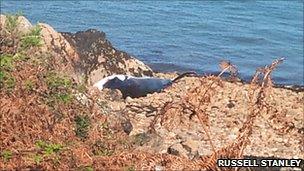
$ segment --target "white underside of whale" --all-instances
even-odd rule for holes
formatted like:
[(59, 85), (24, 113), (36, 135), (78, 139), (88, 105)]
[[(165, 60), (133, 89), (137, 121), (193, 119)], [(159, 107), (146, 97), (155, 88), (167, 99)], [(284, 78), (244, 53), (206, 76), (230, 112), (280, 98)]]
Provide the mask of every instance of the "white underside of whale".
[(123, 81), (127, 79), (134, 78), (139, 79), (143, 79), (154, 78), (152, 77), (146, 77), (148, 76), (140, 77), (136, 77), (128, 75), (123, 75), (117, 74), (119, 75), (114, 75), (108, 76), (95, 83), (93, 86), (99, 88), (97, 89), (101, 90), (105, 87), (104, 86), (108, 81), (113, 79), (116, 78), (121, 79), (119, 80)]

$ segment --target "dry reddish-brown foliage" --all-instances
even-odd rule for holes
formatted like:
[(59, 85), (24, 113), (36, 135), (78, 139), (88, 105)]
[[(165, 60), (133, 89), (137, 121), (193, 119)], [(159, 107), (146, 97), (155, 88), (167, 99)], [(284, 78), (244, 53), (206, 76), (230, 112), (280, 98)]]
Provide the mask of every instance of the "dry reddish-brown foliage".
[[(28, 49), (20, 49), (17, 44), (7, 47), (3, 41), (1, 47), (1, 61), (4, 54), (12, 61), (12, 65), (8, 69), (1, 66), (1, 74), (8, 73), (14, 82), (8, 90), (6, 83), (1, 80), (0, 103), (0, 149), (1, 155), (0, 168), (6, 170), (33, 168), (52, 170), (65, 170), (74, 169), (92, 164), (93, 160), (90, 156), (93, 156), (96, 142), (102, 141), (106, 148), (117, 150), (121, 148), (117, 142), (121, 139), (125, 139), (126, 135), (117, 130), (116, 134), (112, 134), (111, 130), (103, 128), (103, 124), (107, 123), (107, 118), (96, 106), (96, 97), (88, 95), (88, 104), (84, 104), (75, 98), (75, 94), (79, 93), (77, 84), (67, 75), (57, 70), (58, 67), (52, 62), (55, 58), (51, 52), (46, 54), (40, 51), (38, 47), (31, 47)], [(77, 124), (75, 120), (78, 116), (88, 116), (90, 123), (88, 125), (89, 130), (81, 130), (83, 132), (87, 131), (86, 138), (81, 138), (76, 134)], [(45, 150), (37, 144), (39, 141), (48, 144)], [(51, 151), (60, 146), (60, 150), (53, 152)], [(9, 35), (1, 34), (9, 39)], [(47, 150), (51, 150), (50, 154), (46, 154)], [(17, 42), (19, 37), (13, 37)]]

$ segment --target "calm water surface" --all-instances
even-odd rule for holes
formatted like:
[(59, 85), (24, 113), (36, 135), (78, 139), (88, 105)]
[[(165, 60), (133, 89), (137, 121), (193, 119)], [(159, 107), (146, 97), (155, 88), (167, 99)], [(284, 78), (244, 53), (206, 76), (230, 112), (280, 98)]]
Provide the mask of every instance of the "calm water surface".
[(274, 58), (285, 57), (286, 61), (275, 71), (274, 76), (276, 83), (289, 84), (299, 84), (304, 85), (303, 78), (303, 1), (268, 1), (248, 2), (234, 1), (230, 2), (218, 1), (115, 1), (76, 1), (24, 1), (20, 2), (1, 0), (1, 13), (13, 13), (21, 10), (32, 23), (45, 22), (53, 26), (57, 31), (74, 32), (94, 28), (104, 31), (114, 46), (136, 56), (157, 71), (179, 71), (194, 70), (201, 73), (219, 71), (218, 62), (223, 59), (229, 60), (238, 66), (241, 76), (248, 79), (254, 73), (256, 68), (270, 63)]

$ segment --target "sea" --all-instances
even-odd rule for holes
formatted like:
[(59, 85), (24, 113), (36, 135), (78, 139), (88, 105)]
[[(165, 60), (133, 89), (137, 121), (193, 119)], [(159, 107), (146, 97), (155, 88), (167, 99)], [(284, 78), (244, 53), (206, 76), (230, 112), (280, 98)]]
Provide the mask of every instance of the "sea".
[(237, 67), (241, 78), (249, 81), (257, 68), (270, 64), (275, 59), (284, 57), (285, 61), (274, 71), (273, 78), (276, 84), (289, 84), (304, 85), (303, 70), (304, 63), (303, 58), (303, 1), (288, 0), (280, 1), (273, 0), (253, 1), (243, 1), (239, 0), (229, 1), (220, 0), (216, 1), (172, 0), (152, 1), (119, 0), (109, 1), (15, 1), (1, 0), (1, 14), (21, 12), (34, 24), (38, 22), (46, 22), (60, 32), (76, 32), (93, 28), (105, 32), (107, 37), (116, 48), (133, 55), (147, 64), (156, 71), (165, 72), (174, 72), (195, 71), (201, 74), (216, 73), (220, 71), (218, 64), (222, 60), (228, 60)]

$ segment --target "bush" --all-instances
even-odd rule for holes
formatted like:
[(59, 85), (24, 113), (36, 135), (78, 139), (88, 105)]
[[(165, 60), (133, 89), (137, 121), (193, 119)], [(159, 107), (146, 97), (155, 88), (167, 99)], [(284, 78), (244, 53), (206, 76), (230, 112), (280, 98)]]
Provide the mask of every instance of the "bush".
[(3, 88), (5, 88), (10, 91), (14, 89), (16, 82), (14, 77), (8, 72), (4, 71), (0, 71), (0, 86), (1, 90)]
[(39, 26), (35, 26), (30, 32), (30, 33), (27, 34), (21, 38), (21, 48), (23, 49), (27, 49), (31, 47), (38, 47), (42, 45), (41, 32), (41, 28)]
[(48, 143), (44, 141), (40, 140), (39, 139), (36, 143), (36, 146), (41, 149), (42, 149), (42, 150), (46, 155), (50, 155), (56, 153), (58, 153), (62, 148), (63, 147), (59, 144)]
[(6, 161), (7, 161), (11, 159), (12, 157), (12, 152), (7, 150), (5, 150), (1, 152), (1, 156), (5, 162)]
[(65, 76), (61, 76), (55, 72), (49, 72), (48, 74), (47, 72), (46, 78), (46, 82), (48, 86), (48, 88), (52, 89), (61, 88), (70, 88), (72, 84), (71, 80), (67, 77)]
[(76, 132), (75, 130), (76, 136), (77, 136), (82, 139), (83, 139), (87, 138), (89, 129), (90, 127), (90, 119), (87, 115), (83, 116), (80, 115), (76, 116), (75, 120), (76, 126)]
[(13, 55), (5, 54), (1, 54), (0, 57), (0, 66), (1, 70), (12, 70), (13, 68)]
[(19, 23), (18, 18), (21, 15), (17, 13), (18, 14), (7, 14), (6, 17), (5, 27), (10, 34), (12, 34), (15, 30), (16, 32), (16, 29)]

